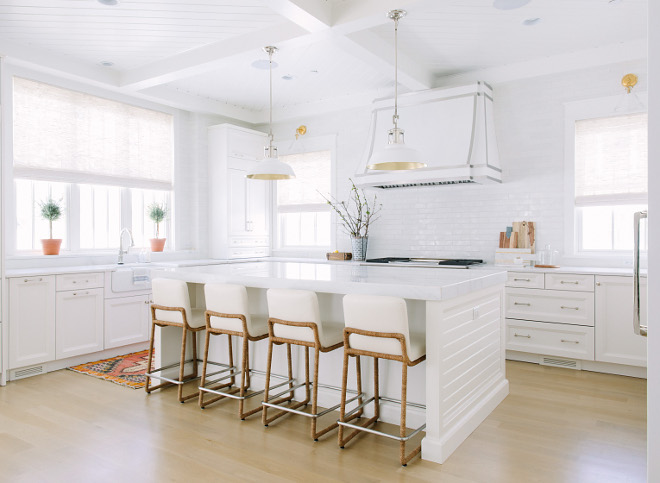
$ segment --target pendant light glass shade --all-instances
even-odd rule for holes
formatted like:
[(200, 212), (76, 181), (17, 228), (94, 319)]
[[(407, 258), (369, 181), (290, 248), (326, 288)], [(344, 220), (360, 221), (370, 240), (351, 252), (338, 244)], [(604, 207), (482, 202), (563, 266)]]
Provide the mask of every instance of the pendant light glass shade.
[(265, 158), (263, 161), (255, 162), (252, 167), (245, 176), (250, 179), (267, 180), (278, 180), (291, 179), (295, 178), (295, 174), (291, 166), (279, 160), (277, 154), (277, 148), (273, 145), (272, 122), (272, 68), (273, 66), (272, 57), (277, 48), (273, 46), (268, 46), (263, 48), (269, 55), (269, 70), (270, 76), (269, 80), (270, 92), (270, 101), (269, 140), (269, 145), (265, 148)]
[(371, 156), (367, 165), (368, 170), (409, 170), (423, 168), (427, 167), (421, 152), (405, 145), (404, 138), (404, 130), (398, 127), (398, 21), (406, 15), (406, 11), (402, 10), (393, 10), (388, 13), (388, 17), (394, 20), (395, 30), (395, 91), (393, 123), (394, 127), (388, 131), (388, 144), (383, 148), (374, 152)]

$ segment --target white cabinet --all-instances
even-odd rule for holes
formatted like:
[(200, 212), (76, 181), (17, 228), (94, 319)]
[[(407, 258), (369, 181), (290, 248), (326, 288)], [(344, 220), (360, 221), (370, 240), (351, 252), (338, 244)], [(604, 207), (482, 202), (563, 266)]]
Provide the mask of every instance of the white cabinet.
[(593, 293), (573, 291), (514, 288), (507, 288), (506, 293), (506, 317), (509, 318), (580, 325), (589, 326), (594, 326), (594, 297)]
[(55, 334), (56, 346), (56, 359), (62, 359), (74, 356), (103, 350), (103, 288), (97, 288), (56, 292), (56, 330)]
[(138, 295), (132, 296), (106, 299), (105, 304), (105, 316), (104, 345), (105, 349), (146, 341), (149, 339), (150, 305), (151, 302), (150, 295)]
[(271, 195), (271, 182), (267, 181), (246, 179), (246, 175), (252, 165), (262, 160), (263, 148), (267, 143), (267, 137), (264, 133), (228, 124), (209, 127), (209, 136), (210, 254), (212, 258), (241, 258), (247, 256), (268, 256), (270, 241)]
[[(634, 334), (632, 317), (633, 307), (633, 278), (622, 276), (597, 276), (595, 293), (596, 331), (596, 361), (625, 364), (645, 367), (647, 362), (647, 339)], [(646, 278), (641, 278), (641, 293), (642, 321), (646, 320)]]
[(55, 359), (55, 276), (38, 276), (34, 277), (13, 278), (9, 279), (9, 369), (17, 368), (33, 364), (37, 364)]
[(506, 348), (511, 350), (555, 356), (590, 360), (594, 360), (594, 328), (564, 324), (519, 320), (507, 319), (506, 323), (507, 331)]

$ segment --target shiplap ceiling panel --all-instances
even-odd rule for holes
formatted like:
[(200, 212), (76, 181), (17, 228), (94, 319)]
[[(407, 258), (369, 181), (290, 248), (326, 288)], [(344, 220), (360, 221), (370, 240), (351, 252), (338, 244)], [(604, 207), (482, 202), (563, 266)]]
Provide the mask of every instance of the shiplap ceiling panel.
[[(375, 97), (379, 95), (390, 95), (393, 88), (392, 78), (382, 76), (377, 70), (345, 53), (331, 43), (323, 42), (316, 42), (303, 47), (291, 49), (282, 48), (274, 54), (273, 60), (278, 65), (273, 70), (273, 88), (274, 110), (280, 109), (285, 106), (315, 102), (330, 98), (336, 98), (363, 93), (370, 93)], [(170, 83), (169, 87), (181, 91), (256, 111), (267, 109), (269, 98), (268, 83), (269, 71), (253, 68), (251, 63), (258, 60), (267, 61), (268, 57), (264, 51), (254, 51), (242, 57), (228, 59), (212, 72)]]
[[(401, 54), (412, 56), (436, 75), (440, 76), (521, 62), (560, 54), (564, 54), (646, 37), (647, 22), (646, 13), (648, 0), (622, 0), (617, 3), (611, 3), (607, 0), (534, 0), (522, 8), (511, 10), (498, 10), (492, 7), (492, 2), (483, 0), (455, 0), (430, 2), (407, 7), (408, 15), (399, 22), (399, 46)], [(383, 25), (371, 30), (380, 37), (393, 44), (393, 25)], [(541, 18), (535, 26), (525, 26), (523, 20)]]
[(123, 0), (118, 6), (105, 6), (94, 0), (1, 0), (0, 5), (0, 38), (60, 54), (92, 63), (111, 61), (116, 69), (128, 69), (235, 36), (246, 34), (269, 27), (284, 20), (256, 0), (227, 1), (201, 0), (185, 1), (163, 0)]
[[(280, 66), (274, 73), (275, 109), (299, 105), (313, 114), (320, 103), (346, 105), (348, 97), (360, 100), (393, 95), (393, 22), (385, 17), (390, 8), (403, 8), (409, 12), (399, 25), (400, 93), (441, 85), (440, 77), (579, 52), (590, 56), (589, 49), (632, 43), (642, 46), (646, 39), (648, 0), (533, 0), (522, 8), (504, 11), (493, 8), (493, 0), (291, 0), (120, 0), (119, 6), (104, 6), (96, 0), (0, 0), (0, 55), (51, 71), (61, 69), (66, 76), (108, 85), (112, 89), (143, 94), (167, 104), (169, 95), (176, 94), (170, 105), (186, 109), (186, 99), (192, 111), (208, 104), (218, 114), (250, 113), (243, 120), (263, 119), (268, 104), (267, 73), (250, 67), (254, 60), (267, 58), (256, 46), (272, 43), (282, 48), (274, 57)], [(538, 17), (542, 20), (535, 26), (523, 26), (522, 21)], [(108, 70), (97, 66), (102, 60), (115, 63)], [(225, 113), (221, 106), (232, 106)]]

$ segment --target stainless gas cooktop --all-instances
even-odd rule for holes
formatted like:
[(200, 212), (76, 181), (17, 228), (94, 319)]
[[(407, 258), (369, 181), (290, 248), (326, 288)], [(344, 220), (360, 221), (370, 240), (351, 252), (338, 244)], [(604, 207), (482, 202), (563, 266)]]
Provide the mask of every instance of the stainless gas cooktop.
[(425, 266), (443, 268), (468, 268), (472, 265), (482, 264), (484, 260), (474, 259), (423, 258), (411, 258), (389, 257), (365, 260), (368, 263), (375, 263), (408, 266)]

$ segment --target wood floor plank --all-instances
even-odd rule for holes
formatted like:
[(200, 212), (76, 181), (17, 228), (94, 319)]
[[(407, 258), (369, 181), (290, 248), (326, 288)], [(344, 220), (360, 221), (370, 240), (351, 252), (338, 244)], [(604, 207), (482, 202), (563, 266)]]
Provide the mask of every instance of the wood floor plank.
[(237, 419), (235, 401), (217, 403), (201, 411), (194, 400), (180, 405), (171, 389), (149, 395), (65, 370), (13, 382), (0, 390), (0, 478), (3, 482), (76, 481), (113, 482), (128, 480), (168, 482), (206, 481), (277, 482), (281, 481), (320, 482), (349, 481), (373, 482), (388, 481), (461, 483), (562, 482), (644, 482), (646, 467), (646, 380), (541, 366), (519, 362), (506, 363), (511, 392), (509, 396), (442, 466), (415, 458), (405, 469), (398, 464), (398, 443), (371, 435), (362, 435), (341, 451), (336, 444), (336, 431), (314, 443), (309, 436), (309, 419), (290, 415), (264, 429), (258, 415), (243, 422)]

